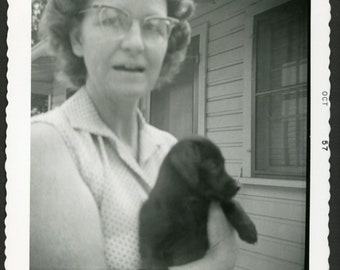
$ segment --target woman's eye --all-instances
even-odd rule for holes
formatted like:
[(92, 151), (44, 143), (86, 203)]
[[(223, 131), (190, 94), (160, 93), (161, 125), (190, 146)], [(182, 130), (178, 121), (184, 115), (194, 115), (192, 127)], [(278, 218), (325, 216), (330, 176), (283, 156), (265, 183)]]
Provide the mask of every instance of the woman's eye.
[(114, 9), (102, 8), (99, 15), (100, 24), (104, 27), (112, 27), (117, 28), (121, 27), (123, 19), (123, 14), (117, 10)]
[(158, 31), (158, 28), (156, 24), (151, 22), (148, 22), (144, 24), (144, 30), (151, 31)]
[(101, 19), (101, 24), (104, 26), (115, 26), (119, 25), (119, 18), (117, 17), (106, 17)]
[(146, 32), (153, 33), (151, 34), (156, 34), (162, 36), (166, 36), (166, 28), (167, 28), (165, 23), (161, 21), (157, 20), (154, 19), (149, 21), (144, 24), (143, 29)]

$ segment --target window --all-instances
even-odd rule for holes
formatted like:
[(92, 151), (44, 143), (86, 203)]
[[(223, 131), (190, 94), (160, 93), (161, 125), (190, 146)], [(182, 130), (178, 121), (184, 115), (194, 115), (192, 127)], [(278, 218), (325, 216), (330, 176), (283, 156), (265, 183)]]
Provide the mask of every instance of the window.
[(308, 31), (309, 27), (308, 16), (309, 9), (305, 1), (298, 0), (289, 2), (279, 7), (260, 14), (255, 17), (254, 31), (255, 35), (254, 49), (255, 103), (255, 137), (253, 142), (255, 147), (253, 174), (258, 177), (291, 178), (301, 179), (306, 176), (307, 132), (307, 98), (308, 84), (307, 80), (308, 62)]

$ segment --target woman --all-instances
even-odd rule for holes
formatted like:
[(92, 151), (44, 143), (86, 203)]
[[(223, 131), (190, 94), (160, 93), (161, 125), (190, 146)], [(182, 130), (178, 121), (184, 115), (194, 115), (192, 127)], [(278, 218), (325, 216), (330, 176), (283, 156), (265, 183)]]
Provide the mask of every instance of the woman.
[[(190, 29), (187, 19), (193, 11), (193, 0), (48, 0), (42, 25), (58, 61), (63, 79), (79, 90), (60, 107), (44, 115), (32, 119), (31, 217), (30, 260), (31, 269), (138, 269), (140, 262), (138, 251), (138, 213), (141, 205), (155, 181), (160, 164), (169, 149), (176, 141), (174, 137), (147, 124), (138, 109), (138, 103), (141, 97), (159, 85), (171, 79), (183, 59), (190, 35)], [(236, 245), (233, 232), (218, 205), (213, 204), (210, 208), (208, 226), (210, 249), (201, 260), (172, 269), (232, 269), (235, 262)]]

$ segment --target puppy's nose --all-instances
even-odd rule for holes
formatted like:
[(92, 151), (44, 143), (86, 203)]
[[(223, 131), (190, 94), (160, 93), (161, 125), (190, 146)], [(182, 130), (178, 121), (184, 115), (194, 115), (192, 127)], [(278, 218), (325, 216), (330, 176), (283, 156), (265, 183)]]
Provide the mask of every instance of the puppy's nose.
[(237, 181), (229, 181), (226, 186), (225, 188), (226, 196), (229, 198), (231, 198), (236, 195), (237, 192), (239, 191), (240, 187), (236, 182)]

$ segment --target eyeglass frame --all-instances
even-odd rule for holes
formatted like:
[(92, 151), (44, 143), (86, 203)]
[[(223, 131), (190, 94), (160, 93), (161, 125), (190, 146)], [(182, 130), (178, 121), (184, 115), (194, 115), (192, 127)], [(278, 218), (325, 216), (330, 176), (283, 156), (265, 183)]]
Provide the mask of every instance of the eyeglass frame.
[[(168, 40), (171, 35), (171, 33), (173, 29), (180, 21), (179, 19), (171, 17), (163, 17), (155, 15), (148, 16), (141, 19), (135, 18), (127, 11), (121, 8), (107, 5), (97, 4), (93, 4), (77, 13), (80, 15), (90, 10), (95, 9), (108, 8), (117, 10), (123, 13), (129, 18), (131, 23), (130, 24), (129, 29), (119, 37), (117, 39), (125, 37), (126, 34), (130, 31), (133, 24), (134, 19), (135, 20), (139, 21), (139, 25), (141, 26), (145, 23), (146, 20), (153, 19), (157, 19), (166, 20), (170, 22), (170, 28), (168, 36), (165, 40)], [(141, 24), (141, 20), (142, 22), (143, 24)]]

